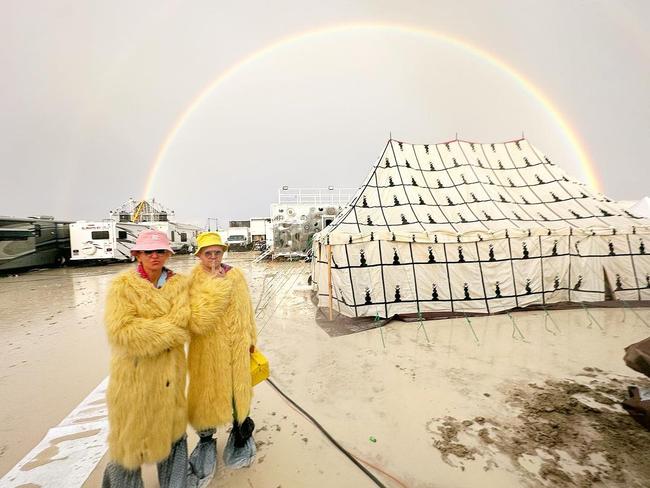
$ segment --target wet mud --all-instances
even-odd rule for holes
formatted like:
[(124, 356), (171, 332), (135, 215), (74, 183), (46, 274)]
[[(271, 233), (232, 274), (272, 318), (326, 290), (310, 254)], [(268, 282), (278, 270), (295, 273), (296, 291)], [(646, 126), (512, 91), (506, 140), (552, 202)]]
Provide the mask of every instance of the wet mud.
[[(551, 486), (588, 488), (596, 485), (624, 487), (646, 487), (650, 478), (650, 464), (647, 460), (650, 433), (638, 424), (620, 407), (627, 385), (633, 384), (645, 388), (650, 387), (650, 380), (609, 375), (597, 368), (588, 367), (574, 379), (550, 380), (538, 383), (500, 385), (506, 396), (506, 403), (520, 412), (514, 417), (474, 417), (470, 419), (458, 419), (450, 416), (431, 420), (427, 426), (433, 445), (439, 450), (442, 460), (464, 471), (465, 461), (481, 461), (485, 471), (499, 468), (497, 453), (504, 453), (529, 487), (544, 484)], [(538, 460), (531, 465), (530, 459)]]

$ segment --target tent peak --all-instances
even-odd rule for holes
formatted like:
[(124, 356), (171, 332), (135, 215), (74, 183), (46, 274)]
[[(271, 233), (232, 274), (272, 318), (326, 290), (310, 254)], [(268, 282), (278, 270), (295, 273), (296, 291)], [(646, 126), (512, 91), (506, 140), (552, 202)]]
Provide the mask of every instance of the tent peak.
[(454, 139), (445, 140), (431, 143), (415, 143), (404, 140), (397, 139), (392, 137), (392, 133), (389, 133), (389, 137), (388, 142), (389, 144), (393, 142), (415, 146), (425, 146), (423, 145), (431, 146), (449, 144), (455, 142), (480, 145), (501, 144), (508, 144), (524, 142), (524, 141), (528, 142), (528, 140), (522, 131), (521, 137), (503, 141), (496, 141), (484, 142), (459, 138), (457, 132)]

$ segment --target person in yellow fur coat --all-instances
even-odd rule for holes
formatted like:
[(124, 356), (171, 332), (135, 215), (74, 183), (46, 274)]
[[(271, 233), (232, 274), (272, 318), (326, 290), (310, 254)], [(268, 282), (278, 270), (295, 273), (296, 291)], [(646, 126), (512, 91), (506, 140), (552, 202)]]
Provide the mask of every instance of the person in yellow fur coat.
[(217, 427), (233, 422), (233, 415), (240, 423), (247, 418), (250, 409), (252, 394), (250, 362), (250, 355), (256, 345), (256, 330), (254, 313), (246, 280), (241, 271), (222, 262), (223, 256), (228, 247), (217, 232), (203, 232), (197, 238), (198, 249), (195, 254), (200, 260), (190, 274), (190, 295), (191, 313), (190, 326), (191, 338), (188, 357), (189, 378), (188, 401), (189, 422), (198, 433), (200, 440), (189, 461), (192, 472), (188, 486), (205, 486), (212, 477), (216, 468), (216, 441), (213, 437)]
[(105, 319), (108, 339), (111, 347), (110, 379), (107, 394), (109, 429), (109, 454), (111, 460), (104, 473), (103, 488), (118, 488), (143, 487), (140, 466), (144, 463), (158, 463), (158, 478), (162, 488), (183, 488), (187, 486), (188, 463), (186, 435), (187, 419), (187, 406), (185, 394), (187, 372), (184, 345), (189, 339), (188, 323), (190, 315), (188, 281), (186, 277), (175, 274), (164, 266), (172, 251), (166, 234), (155, 230), (147, 230), (140, 233), (131, 252), (138, 260), (137, 268), (118, 275), (111, 284), (106, 301)]

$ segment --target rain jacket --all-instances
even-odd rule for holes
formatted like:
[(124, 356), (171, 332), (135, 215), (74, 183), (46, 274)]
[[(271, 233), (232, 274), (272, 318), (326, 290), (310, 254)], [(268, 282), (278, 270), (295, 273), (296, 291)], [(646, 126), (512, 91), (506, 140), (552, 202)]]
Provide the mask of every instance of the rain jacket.
[(193, 270), (190, 277), (190, 291), (191, 315), (190, 324), (191, 338), (188, 357), (189, 378), (188, 401), (189, 422), (198, 431), (216, 427), (233, 422), (233, 401), (236, 408), (236, 416), (242, 422), (249, 413), (252, 395), (250, 364), (250, 346), (256, 344), (256, 331), (254, 314), (247, 284), (243, 272), (232, 267), (223, 278), (212, 278), (199, 264)]
[(119, 275), (112, 283), (106, 301), (105, 321), (112, 352), (107, 400), (109, 423), (109, 447), (111, 459), (127, 469), (134, 469), (142, 464), (159, 462), (168, 456), (172, 444), (185, 433), (187, 422), (187, 407), (185, 395), (186, 379), (186, 363), (184, 345), (190, 337), (187, 328), (190, 313), (187, 277), (173, 274), (159, 290), (133, 270)]

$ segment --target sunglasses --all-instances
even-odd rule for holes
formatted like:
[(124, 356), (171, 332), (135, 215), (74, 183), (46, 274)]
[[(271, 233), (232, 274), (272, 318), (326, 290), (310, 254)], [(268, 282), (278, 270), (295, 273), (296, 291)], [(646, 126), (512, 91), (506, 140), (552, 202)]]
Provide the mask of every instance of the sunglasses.
[(215, 250), (217, 251), (206, 251), (202, 254), (208, 258), (216, 258), (223, 254), (223, 251), (219, 250)]
[(168, 252), (164, 249), (159, 249), (157, 250), (144, 250), (143, 253), (147, 255), (151, 255), (155, 253), (159, 255), (162, 255)]

